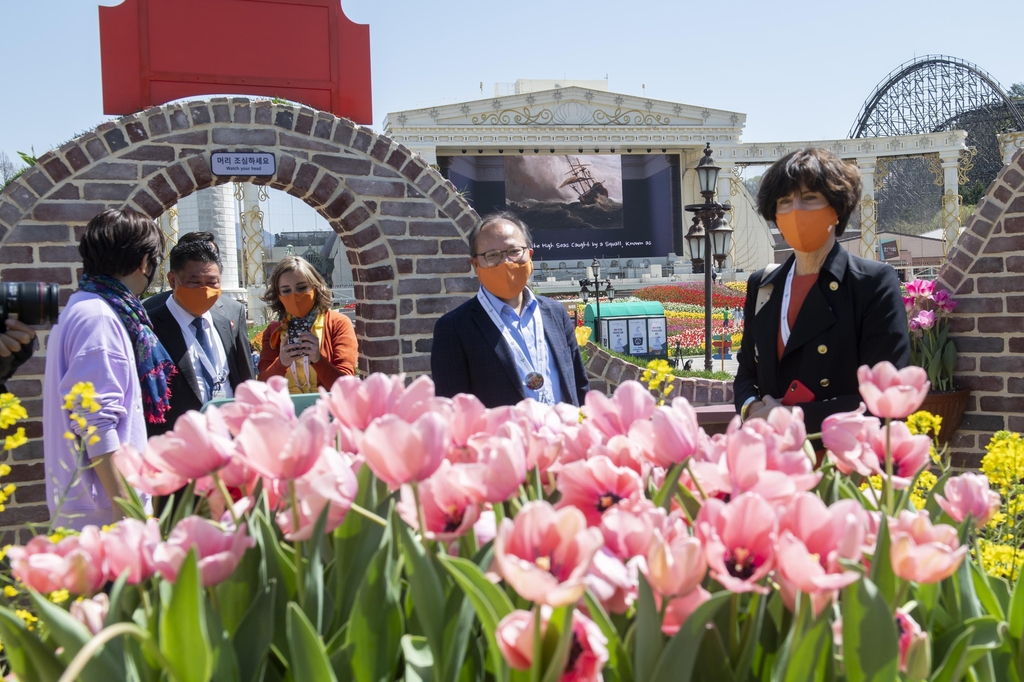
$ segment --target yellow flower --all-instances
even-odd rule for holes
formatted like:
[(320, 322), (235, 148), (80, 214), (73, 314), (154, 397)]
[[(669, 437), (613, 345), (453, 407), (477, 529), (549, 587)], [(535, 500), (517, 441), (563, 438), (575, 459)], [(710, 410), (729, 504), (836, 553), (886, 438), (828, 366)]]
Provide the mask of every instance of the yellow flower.
[(72, 433), (69, 431), (65, 431), (63, 435), (63, 437), (67, 440), (75, 440), (76, 436)]
[(21, 446), (29, 441), (25, 435), (25, 430), (23, 427), (19, 427), (13, 435), (6, 436), (3, 448), (5, 451), (9, 451)]
[(11, 472), (11, 467), (6, 464), (0, 464), (0, 477), (8, 476)]
[(100, 441), (100, 437), (95, 435), (88, 440), (88, 445), (92, 446), (93, 445), (94, 445)]
[(986, 446), (987, 453), (982, 460), (982, 472), (987, 476), (991, 486), (1000, 490), (1004, 490), (1024, 479), (1024, 444), (1019, 433), (1013, 433), (1006, 431), (997, 431)]
[(910, 497), (911, 501), (915, 508), (919, 510), (924, 508), (929, 493), (937, 481), (937, 477), (929, 471), (925, 470), (920, 474)]
[(979, 546), (981, 555), (980, 560), (985, 571), (991, 575), (1006, 578), (1012, 581), (1016, 580), (1024, 560), (1024, 552), (1017, 550), (1011, 545), (993, 543), (984, 539), (979, 539)]
[(3, 547), (0, 551), (0, 561), (1, 561), (5, 558), (8, 551), (12, 546), (13, 545), (9, 544)]
[(0, 394), (0, 429), (5, 429), (13, 425), (18, 421), (28, 417), (27, 412), (21, 404), (19, 399), (10, 393)]
[(663, 393), (666, 396), (673, 391), (675, 387), (675, 383), (670, 383), (666, 388)]
[(930, 435), (934, 438), (940, 434), (942, 420), (941, 416), (935, 415), (923, 410), (921, 410), (910, 415), (906, 420), (906, 424), (908, 429), (912, 435)]
[(69, 597), (69, 593), (67, 589), (61, 589), (50, 593), (48, 596), (49, 601), (55, 604), (61, 604), (67, 601)]
[(6, 597), (11, 598), (17, 596), (19, 590), (10, 585), (4, 586), (4, 593)]
[(575, 330), (576, 339), (578, 344), (581, 348), (585, 346), (592, 334), (592, 329), (587, 326), (577, 326)]
[(23, 620), (30, 631), (34, 629), (33, 623), (37, 622), (39, 619), (27, 610), (23, 609), (17, 609), (15, 612), (17, 616)]

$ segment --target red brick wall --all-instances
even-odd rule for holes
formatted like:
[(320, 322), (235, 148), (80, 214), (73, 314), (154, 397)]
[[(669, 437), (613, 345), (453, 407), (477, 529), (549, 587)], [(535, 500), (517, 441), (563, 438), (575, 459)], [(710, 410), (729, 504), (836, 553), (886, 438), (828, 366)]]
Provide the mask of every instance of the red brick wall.
[[(326, 218), (347, 247), (355, 281), (356, 317), (360, 372), (427, 373), (433, 326), (438, 317), (469, 297), (478, 288), (469, 263), (465, 234), (478, 217), (453, 187), (410, 150), (375, 132), (323, 111), (243, 98), (218, 98), (153, 108), (103, 125), (46, 154), (0, 195), (0, 277), (4, 281), (46, 281), (60, 284), (62, 304), (74, 289), (81, 269), (76, 243), (87, 222), (102, 209), (129, 206), (155, 217), (195, 190), (226, 182), (249, 181), (270, 186), (301, 198)], [(31, 443), (4, 455), (13, 469), (6, 481), (18, 483), (18, 490), (0, 517), (0, 528), (48, 519), (44, 496), (40, 414), (46, 333), (42, 333), (43, 350), (20, 370), (7, 387), (22, 398), (31, 418), (25, 427)], [(261, 178), (215, 177), (209, 169), (210, 151), (273, 151), (278, 159), (276, 176)]]
[(960, 387), (972, 390), (962, 424), (951, 444), (956, 462), (964, 466), (977, 467), (992, 433), (998, 430), (1024, 431), (1024, 151), (1019, 151), (989, 187), (939, 273), (938, 283), (951, 291), (959, 304), (951, 318), (951, 335), (959, 353), (955, 381)]

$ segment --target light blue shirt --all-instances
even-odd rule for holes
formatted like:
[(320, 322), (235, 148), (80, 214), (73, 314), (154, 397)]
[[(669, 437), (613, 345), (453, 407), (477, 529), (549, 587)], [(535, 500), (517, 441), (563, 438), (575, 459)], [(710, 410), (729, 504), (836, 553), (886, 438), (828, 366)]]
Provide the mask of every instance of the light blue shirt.
[[(535, 352), (537, 337), (537, 326), (536, 316), (541, 314), (537, 300), (529, 288), (524, 289), (524, 301), (523, 312), (521, 316), (509, 305), (500, 300), (484, 288), (480, 288), (515, 341), (535, 365), (536, 361)], [(545, 385), (550, 387), (555, 404), (562, 402), (561, 386), (554, 352), (545, 338), (543, 342), (548, 345), (548, 359), (547, 366), (543, 368), (536, 368), (544, 377)], [(523, 390), (527, 397), (539, 400), (539, 393), (524, 386)], [(536, 370), (533, 366), (519, 367), (521, 378)], [(516, 353), (511, 353), (515, 362)]]

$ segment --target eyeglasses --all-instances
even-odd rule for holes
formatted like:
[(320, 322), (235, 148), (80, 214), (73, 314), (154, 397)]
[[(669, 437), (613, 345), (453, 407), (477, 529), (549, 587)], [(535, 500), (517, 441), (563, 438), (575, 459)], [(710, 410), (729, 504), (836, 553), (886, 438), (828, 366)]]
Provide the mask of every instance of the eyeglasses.
[(528, 250), (526, 247), (516, 246), (505, 250), (493, 250), (482, 253), (474, 254), (474, 257), (481, 258), (489, 266), (495, 266), (503, 262), (506, 256), (512, 262), (521, 262), (527, 254)]

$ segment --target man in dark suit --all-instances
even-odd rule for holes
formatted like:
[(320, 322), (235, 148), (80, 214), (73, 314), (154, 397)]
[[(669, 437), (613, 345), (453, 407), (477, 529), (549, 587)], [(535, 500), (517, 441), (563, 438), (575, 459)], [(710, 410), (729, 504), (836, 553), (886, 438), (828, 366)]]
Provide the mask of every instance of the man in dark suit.
[(503, 212), (486, 216), (469, 234), (471, 261), (481, 285), (476, 296), (441, 318), (435, 325), (431, 356), (431, 369), (437, 395), (449, 397), (462, 393), (474, 394), (488, 407), (514, 404), (528, 397), (550, 404), (561, 402), (581, 405), (589, 386), (572, 323), (562, 304), (534, 294), (527, 286), (532, 269), (532, 240), (527, 226), (514, 214)]
[(150, 317), (155, 333), (179, 369), (171, 381), (170, 407), (164, 424), (147, 424), (148, 434), (153, 436), (170, 430), (178, 417), (190, 410), (197, 410), (212, 399), (232, 397), (234, 389), (242, 382), (254, 378), (244, 305), (221, 296), (221, 266), (218, 249), (211, 232), (195, 232), (184, 234), (170, 253), (168, 280), (173, 290), (145, 299), (144, 305)]

